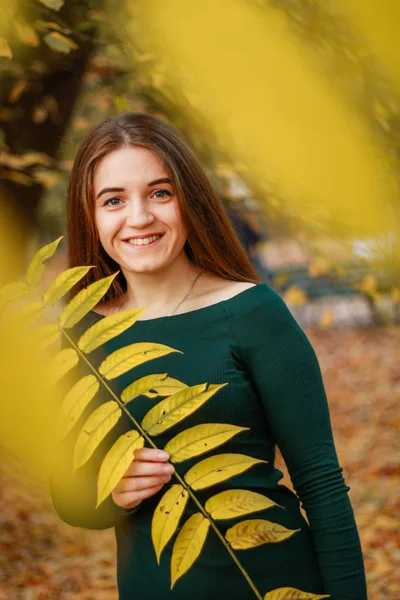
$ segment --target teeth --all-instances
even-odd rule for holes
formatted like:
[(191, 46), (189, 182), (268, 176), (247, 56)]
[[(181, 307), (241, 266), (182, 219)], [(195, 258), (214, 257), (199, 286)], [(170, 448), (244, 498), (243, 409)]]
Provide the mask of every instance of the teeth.
[(129, 243), (133, 245), (143, 245), (151, 243), (161, 237), (160, 235), (156, 235), (151, 237), (140, 239), (141, 238), (135, 239), (131, 238), (130, 240), (129, 238)]

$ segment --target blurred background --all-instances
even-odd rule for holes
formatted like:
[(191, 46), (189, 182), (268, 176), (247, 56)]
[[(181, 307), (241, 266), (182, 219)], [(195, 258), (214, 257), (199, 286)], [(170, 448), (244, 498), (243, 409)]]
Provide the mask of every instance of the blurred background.
[[(281, 294), (311, 340), (320, 362), (330, 405), (335, 438), (361, 536), (371, 600), (400, 598), (400, 536), (398, 531), (400, 468), (399, 428), (400, 366), (400, 40), (400, 4), (395, 0), (225, 0), (191, 3), (177, 0), (14, 0), (1, 7), (0, 21), (0, 285), (21, 277), (35, 249), (65, 234), (65, 201), (70, 169), (80, 140), (95, 123), (123, 111), (151, 112), (173, 123), (200, 157), (209, 178), (222, 199), (241, 240), (261, 278)], [(76, 530), (62, 523), (53, 511), (47, 489), (47, 462), (39, 453), (33, 457), (31, 446), (4, 434), (0, 442), (1, 537), (0, 544), (0, 599), (42, 600), (47, 599), (116, 600), (114, 533)], [(45, 283), (66, 267), (66, 237), (46, 269)], [(2, 374), (3, 404), (14, 397), (5, 393)], [(33, 421), (31, 429), (46, 428)]]

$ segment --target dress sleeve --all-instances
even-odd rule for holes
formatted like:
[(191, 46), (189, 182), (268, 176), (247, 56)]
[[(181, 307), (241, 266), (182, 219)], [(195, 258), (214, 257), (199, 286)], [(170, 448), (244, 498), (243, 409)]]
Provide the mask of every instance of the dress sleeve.
[[(105, 438), (88, 461), (73, 473), (72, 468), (73, 451), (76, 439), (82, 426), (87, 418), (97, 406), (109, 399), (100, 391), (90, 403), (79, 420), (64, 441), (60, 443), (57, 455), (54, 460), (54, 466), (49, 477), (49, 488), (54, 508), (61, 519), (69, 525), (91, 529), (105, 529), (115, 526), (126, 519), (128, 515), (137, 510), (137, 508), (129, 511), (117, 506), (110, 495), (96, 509), (97, 487), (98, 474), (103, 459), (111, 446), (118, 436), (128, 430), (128, 425), (122, 418), (113, 429)], [(84, 368), (79, 363), (71, 377), (72, 382), (87, 374)], [(72, 330), (72, 337), (77, 338), (79, 332)], [(98, 363), (99, 358), (93, 360)], [(68, 347), (67, 343), (63, 346)]]
[(235, 333), (237, 352), (244, 368), (249, 372), (262, 403), (276, 443), (280, 449), (288, 468), (295, 489), (309, 520), (312, 537), (326, 593), (330, 595), (330, 600), (367, 600), (367, 595), (363, 560), (358, 533), (348, 493), (338, 461), (332, 434), (328, 404), (318, 361), (310, 342), (291, 314), (283, 300), (267, 285), (257, 296), (257, 301), (240, 315), (233, 315), (232, 329)]

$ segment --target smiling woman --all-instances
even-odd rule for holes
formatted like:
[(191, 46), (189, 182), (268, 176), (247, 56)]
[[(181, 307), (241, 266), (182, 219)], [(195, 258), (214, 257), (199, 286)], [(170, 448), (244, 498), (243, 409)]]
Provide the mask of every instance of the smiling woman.
[[(144, 316), (94, 352), (94, 363), (117, 360), (128, 345), (160, 343), (169, 352), (158, 355), (155, 368), (152, 360), (112, 378), (115, 399), (124, 399), (124, 417), (131, 416), (156, 447), (136, 449), (129, 466), (120, 479), (108, 497), (96, 508), (97, 478), (106, 453), (124, 436), (133, 434), (129, 417), (109, 432), (89, 461), (72, 475), (68, 459), (51, 478), (54, 506), (62, 518), (72, 525), (93, 528), (116, 527), (119, 600), (182, 600), (227, 599), (231, 600), (288, 598), (346, 600), (366, 600), (364, 568), (356, 525), (335, 450), (326, 396), (319, 366), (310, 343), (279, 296), (266, 283), (259, 283), (222, 206), (194, 155), (171, 126), (151, 115), (129, 114), (102, 123), (91, 132), (79, 150), (74, 164), (69, 192), (69, 226), (70, 266), (94, 264), (89, 281), (118, 272), (107, 299), (79, 322), (72, 335), (76, 340), (90, 327), (123, 308), (140, 308), (150, 304)], [(278, 483), (282, 474), (275, 466), (275, 449), (279, 445), (298, 495)], [(84, 437), (91, 432), (85, 413), (71, 434), (72, 447), (80, 428)], [(136, 394), (131, 402), (122, 394), (134, 377)], [(152, 426), (148, 425), (149, 401), (158, 416)], [(185, 504), (190, 492), (199, 490), (198, 500)], [(169, 384), (160, 388), (153, 382), (168, 376)], [(224, 443), (229, 453), (216, 455), (215, 449)], [(197, 454), (209, 454), (201, 463), (192, 463)], [(172, 538), (180, 522), (184, 522), (172, 547)], [(300, 511), (300, 501), (308, 515), (309, 525)], [(256, 511), (256, 519), (240, 520)], [(108, 397), (100, 399), (100, 414)], [(171, 485), (173, 475), (181, 485)], [(168, 421), (171, 412), (179, 417)]]

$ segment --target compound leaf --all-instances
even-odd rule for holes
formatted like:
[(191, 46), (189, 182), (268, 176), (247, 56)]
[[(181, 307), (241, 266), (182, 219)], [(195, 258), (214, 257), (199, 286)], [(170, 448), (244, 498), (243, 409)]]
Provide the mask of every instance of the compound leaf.
[(97, 305), (109, 288), (117, 273), (99, 280), (91, 284), (87, 287), (83, 289), (67, 304), (62, 313), (59, 320), (61, 326), (67, 329), (72, 327), (82, 319), (93, 307)]
[(65, 397), (61, 406), (59, 417), (59, 426), (61, 429), (64, 437), (66, 436), (80, 418), (88, 404), (93, 398), (99, 389), (99, 383), (97, 379), (94, 375), (87, 375), (77, 381)]
[(278, 543), (287, 539), (300, 530), (290, 530), (279, 524), (260, 519), (251, 519), (239, 523), (227, 530), (225, 537), (232, 547), (237, 550), (242, 550), (259, 546), (268, 543)]
[(129, 466), (134, 459), (134, 450), (144, 447), (144, 439), (136, 430), (130, 430), (118, 438), (106, 455), (100, 468), (98, 479), (97, 504), (96, 508), (103, 502), (112, 491), (126, 472)]
[(148, 412), (143, 419), (142, 424), (143, 429), (151, 435), (155, 436), (165, 431), (191, 414), (201, 406), (219, 390), (227, 384), (213, 384), (209, 385), (206, 383), (186, 388), (176, 393), (161, 401)]
[(221, 519), (229, 519), (238, 517), (258, 511), (267, 509), (275, 506), (279, 506), (267, 497), (258, 493), (247, 490), (237, 489), (232, 489), (220, 493), (208, 499), (205, 506), (206, 511), (210, 514), (212, 518), (216, 520)]
[(269, 592), (264, 596), (264, 600), (320, 600), (325, 599), (331, 597), (328, 595), (322, 595), (305, 592), (294, 588), (288, 587), (282, 587)]
[(179, 483), (170, 487), (162, 497), (154, 512), (152, 522), (151, 531), (153, 544), (156, 554), (158, 565), (162, 551), (173, 535), (178, 527), (179, 521), (184, 511), (188, 498), (188, 493)]
[(135, 309), (133, 310), (125, 311), (120, 313), (118, 312), (110, 315), (99, 321), (85, 331), (79, 340), (78, 346), (84, 353), (89, 353), (126, 330), (136, 322), (138, 318), (146, 309)]
[(256, 464), (267, 462), (262, 460), (253, 458), (246, 455), (240, 454), (223, 454), (212, 456), (201, 461), (195, 465), (188, 471), (184, 477), (185, 481), (193, 489), (203, 489), (221, 482), (245, 471)]
[(207, 423), (194, 426), (180, 433), (170, 440), (164, 448), (165, 451), (169, 453), (171, 462), (177, 463), (192, 458), (215, 448), (224, 443), (239, 433), (248, 429), (245, 427), (239, 427), (234, 425), (214, 423)]
[(58, 238), (58, 239), (51, 243), (42, 247), (34, 256), (31, 261), (28, 267), (26, 275), (26, 280), (29, 286), (36, 286), (40, 283), (45, 267), (44, 262), (53, 256), (57, 248), (59, 243), (63, 236)]
[(179, 533), (175, 541), (172, 552), (171, 563), (171, 588), (172, 590), (177, 580), (192, 566), (199, 555), (205, 542), (210, 524), (210, 521), (200, 513), (195, 513), (185, 523)]
[(44, 293), (42, 298), (44, 303), (49, 306), (53, 305), (72, 289), (75, 284), (83, 278), (92, 267), (88, 266), (86, 267), (77, 267), (71, 268), (59, 274), (56, 278), (48, 287)]
[(118, 421), (122, 413), (117, 402), (113, 401), (109, 401), (97, 408), (88, 418), (82, 427), (77, 439), (74, 451), (73, 464), (73, 471), (83, 465), (92, 455), (95, 450), (104, 438)]
[(100, 365), (99, 371), (106, 379), (111, 380), (139, 365), (151, 360), (164, 356), (173, 352), (181, 352), (162, 344), (144, 342), (132, 344), (117, 350), (108, 356)]
[[(121, 395), (121, 400), (125, 403), (127, 403), (140, 395), (149, 395), (149, 392), (154, 389), (156, 385), (167, 377), (167, 373), (163, 374), (157, 374), (145, 376), (134, 382), (124, 389)], [(155, 397), (159, 394), (155, 393)]]

